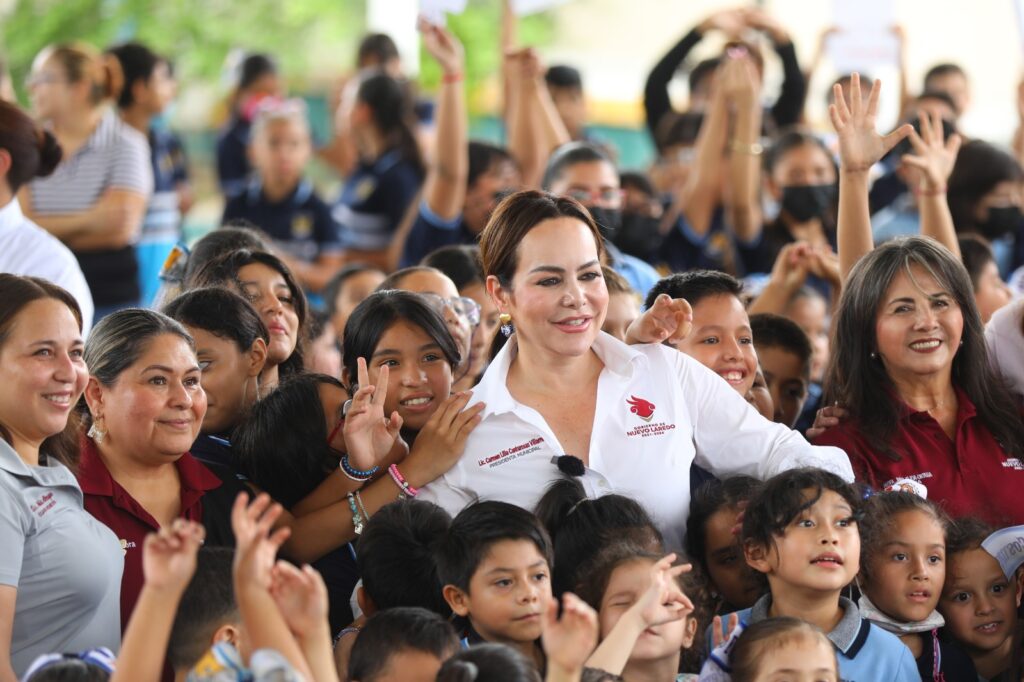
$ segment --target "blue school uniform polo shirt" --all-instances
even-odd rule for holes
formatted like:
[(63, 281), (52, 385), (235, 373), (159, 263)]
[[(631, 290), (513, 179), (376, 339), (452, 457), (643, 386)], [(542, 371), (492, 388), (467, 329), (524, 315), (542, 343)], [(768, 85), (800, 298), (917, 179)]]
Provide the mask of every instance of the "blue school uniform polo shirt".
[(330, 209), (315, 193), (312, 184), (307, 180), (302, 180), (288, 197), (276, 203), (268, 200), (262, 191), (262, 183), (254, 179), (245, 191), (231, 199), (226, 204), (222, 222), (240, 218), (251, 221), (270, 236), (278, 247), (291, 256), (305, 262), (314, 262), (319, 255), (341, 250), (337, 224), (333, 220)]
[(417, 216), (407, 237), (399, 267), (407, 267), (419, 264), (426, 255), (441, 247), (455, 245), (471, 245), (477, 243), (478, 235), (472, 233), (465, 224), (461, 214), (450, 220), (446, 220), (435, 214), (429, 207), (425, 201), (421, 201)]
[(414, 165), (403, 158), (400, 150), (392, 149), (371, 162), (361, 161), (345, 182), (344, 187), (333, 209), (333, 216), (340, 229), (341, 243), (344, 249), (367, 251), (380, 251), (388, 248), (394, 233), (420, 188), (423, 176)]

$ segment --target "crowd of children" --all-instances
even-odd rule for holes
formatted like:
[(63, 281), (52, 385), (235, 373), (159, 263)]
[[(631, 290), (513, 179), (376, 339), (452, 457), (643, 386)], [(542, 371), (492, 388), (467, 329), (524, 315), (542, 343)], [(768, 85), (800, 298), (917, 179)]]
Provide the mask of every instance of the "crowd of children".
[[(648, 174), (619, 169), (615, 147), (587, 126), (582, 77), (569, 65), (543, 66), (535, 50), (517, 45), (509, 2), (503, 8), (505, 147), (468, 139), (463, 47), (451, 32), (422, 19), (422, 44), (443, 72), (435, 103), (405, 77), (395, 43), (383, 33), (367, 36), (334, 105), (335, 138), (316, 150), (304, 102), (288, 98), (274, 58), (256, 53), (243, 60), (217, 149), (224, 225), (190, 245), (174, 245), (192, 198), (178, 139), (153, 122), (174, 96), (173, 65), (140, 44), (48, 46), (36, 57), (28, 83), (35, 120), (12, 102), (0, 101), (0, 623), (0, 682), (303, 680), (320, 682), (845, 681), (1024, 681), (1024, 507), (1018, 493), (1024, 481), (1024, 114), (1011, 152), (957, 132), (957, 119), (970, 104), (968, 75), (951, 63), (930, 70), (918, 97), (901, 82), (900, 125), (886, 136), (875, 130), (880, 84), (856, 73), (837, 78), (829, 99), (833, 138), (803, 125), (808, 81), (786, 29), (760, 8), (717, 11), (685, 35), (647, 76), (643, 105), (659, 158)], [(720, 56), (689, 66), (689, 104), (674, 107), (667, 85), (696, 43), (715, 32), (726, 39)], [(306, 173), (315, 153), (337, 171), (343, 189), (326, 202)], [(785, 78), (773, 105), (763, 107), (763, 46), (781, 59)]]

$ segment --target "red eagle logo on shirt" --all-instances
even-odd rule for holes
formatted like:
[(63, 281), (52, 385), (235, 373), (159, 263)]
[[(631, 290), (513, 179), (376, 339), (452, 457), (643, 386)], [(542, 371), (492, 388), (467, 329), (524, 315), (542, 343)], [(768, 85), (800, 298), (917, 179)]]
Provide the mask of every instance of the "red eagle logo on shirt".
[(626, 402), (630, 407), (630, 412), (638, 416), (645, 421), (649, 422), (652, 418), (656, 406), (651, 402), (635, 396), (631, 396)]

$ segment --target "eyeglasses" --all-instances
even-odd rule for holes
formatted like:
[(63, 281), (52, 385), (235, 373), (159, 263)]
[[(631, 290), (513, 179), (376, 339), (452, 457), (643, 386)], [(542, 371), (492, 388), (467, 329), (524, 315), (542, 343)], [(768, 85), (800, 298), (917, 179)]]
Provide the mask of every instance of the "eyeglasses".
[(623, 194), (623, 190), (616, 188), (604, 188), (593, 190), (589, 190), (577, 188), (567, 190), (564, 195), (586, 206), (597, 203), (611, 203), (621, 201)]
[(25, 83), (26, 90), (40, 85), (55, 84), (66, 80), (57, 74), (44, 72), (30, 75), (26, 78)]
[(438, 312), (443, 312), (446, 307), (450, 309), (467, 322), (470, 326), (475, 327), (479, 325), (481, 308), (479, 304), (471, 298), (465, 297), (460, 297), (444, 298), (436, 294), (430, 293), (420, 294), (425, 297)]

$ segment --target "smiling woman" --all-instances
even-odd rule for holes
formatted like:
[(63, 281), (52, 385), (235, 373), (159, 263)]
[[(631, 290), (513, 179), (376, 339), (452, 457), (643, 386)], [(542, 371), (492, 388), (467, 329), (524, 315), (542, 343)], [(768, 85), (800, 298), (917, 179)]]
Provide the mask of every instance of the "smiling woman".
[(126, 309), (107, 316), (94, 330), (84, 351), (90, 374), (85, 393), (87, 436), (83, 438), (78, 472), (87, 510), (117, 534), (125, 554), (125, 568), (121, 588), (121, 622), (126, 625), (143, 583), (142, 548), (145, 536), (181, 517), (205, 525), (207, 545), (234, 545), (228, 511), (241, 487), (228, 473), (219, 475), (193, 458), (188, 451), (199, 432), (207, 407), (207, 399), (200, 383), (201, 372), (192, 339), (179, 323), (160, 313), (139, 309)]

